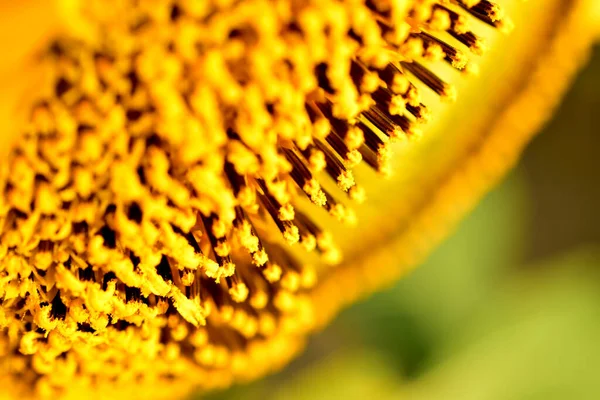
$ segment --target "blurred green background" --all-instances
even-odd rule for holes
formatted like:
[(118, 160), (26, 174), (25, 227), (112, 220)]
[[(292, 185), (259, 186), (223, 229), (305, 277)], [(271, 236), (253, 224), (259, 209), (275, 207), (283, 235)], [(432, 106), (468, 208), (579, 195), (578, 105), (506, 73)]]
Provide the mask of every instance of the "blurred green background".
[(551, 122), (530, 145), (519, 165), (477, 208), (424, 264), (392, 288), (346, 310), (324, 331), (312, 338), (306, 352), (280, 373), (257, 382), (206, 396), (209, 400), (308, 399), (459, 399), (463, 400), (600, 399), (600, 209), (600, 48), (597, 48), (590, 64), (580, 75)]

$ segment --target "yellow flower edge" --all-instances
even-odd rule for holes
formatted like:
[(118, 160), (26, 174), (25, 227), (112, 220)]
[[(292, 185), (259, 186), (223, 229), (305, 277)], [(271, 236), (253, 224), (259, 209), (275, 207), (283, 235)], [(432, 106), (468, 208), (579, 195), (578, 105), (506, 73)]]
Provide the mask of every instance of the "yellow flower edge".
[[(498, 107), (497, 117), (472, 133), (476, 143), (442, 175), (436, 188), (426, 196), (427, 200), (409, 209), (406, 213), (411, 215), (411, 222), (401, 229), (395, 229), (398, 225), (398, 218), (389, 213), (370, 237), (368, 242), (380, 244), (345, 264), (323, 280), (311, 294), (316, 311), (316, 327), (322, 328), (344, 308), (361, 298), (391, 285), (421, 263), (434, 248), (450, 234), (463, 217), (476, 206), (479, 200), (490, 190), (514, 167), (527, 144), (550, 118), (578, 72), (587, 62), (593, 45), (600, 37), (600, 6), (592, 0), (578, 1), (564, 1), (563, 13), (555, 17), (557, 23), (547, 39), (546, 45), (536, 47), (533, 67), (519, 76), (520, 87)], [(396, 230), (392, 236), (386, 236), (388, 230)], [(525, 108), (531, 111), (524, 113)]]

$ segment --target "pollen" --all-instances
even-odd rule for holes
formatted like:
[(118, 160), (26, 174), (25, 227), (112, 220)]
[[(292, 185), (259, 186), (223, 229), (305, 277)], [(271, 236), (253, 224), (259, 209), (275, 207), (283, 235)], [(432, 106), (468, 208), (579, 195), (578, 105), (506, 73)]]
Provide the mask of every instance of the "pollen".
[(325, 272), (334, 273), (343, 256), (327, 228), (328, 224), (360, 224), (351, 205), (365, 202), (366, 194), (353, 169), (370, 168), (384, 176), (391, 174), (392, 142), (415, 139), (432, 116), (422, 91), (453, 102), (457, 94), (453, 86), (441, 78), (435, 66), (441, 63), (457, 72), (476, 70), (469, 57), (484, 52), (485, 42), (469, 25), (476, 20), (503, 30), (510, 25), (499, 6), (487, 0), (318, 1), (262, 0), (222, 1), (165, 0), (141, 1), (92, 0), (80, 3), (72, 18), (73, 30), (53, 39), (42, 57), (52, 70), (51, 91), (30, 104), (30, 117), (4, 163), (0, 183), (0, 354), (6, 373), (28, 397), (77, 396), (91, 390), (125, 394), (144, 387), (144, 398), (185, 394), (194, 387), (209, 388), (262, 375), (295, 355), (299, 338), (313, 327), (315, 307), (306, 296)]

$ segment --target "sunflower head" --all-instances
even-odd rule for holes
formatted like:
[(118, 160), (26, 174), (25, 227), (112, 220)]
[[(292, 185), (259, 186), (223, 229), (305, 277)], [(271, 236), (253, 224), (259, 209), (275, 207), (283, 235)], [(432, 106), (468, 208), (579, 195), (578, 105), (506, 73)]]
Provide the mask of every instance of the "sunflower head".
[[(368, 216), (381, 204), (363, 182), (382, 181), (392, 173), (392, 145), (409, 150), (421, 136), (428, 137), (424, 125), (457, 96), (452, 82), (479, 71), (471, 59), (485, 53), (487, 37), (510, 31), (512, 24), (499, 6), (491, 1), (277, 0), (47, 1), (48, 11), (16, 12), (10, 27), (24, 36), (20, 43), (2, 42), (3, 48), (16, 48), (15, 60), (35, 59), (27, 68), (46, 72), (39, 84), (19, 78), (5, 97), (11, 104), (2, 107), (8, 125), (3, 140), (8, 153), (0, 172), (0, 358), (7, 374), (2, 378), (17, 396), (81, 396), (86, 390), (104, 396), (171, 397), (195, 387), (207, 389), (258, 376), (283, 365), (300, 347), (305, 335), (370, 282), (360, 280), (339, 265), (345, 253), (354, 256), (367, 240)], [(414, 211), (414, 198), (389, 198), (379, 216)], [(376, 200), (370, 210), (353, 211), (371, 194)], [(23, 120), (14, 117), (14, 98), (22, 99)], [(384, 266), (372, 265), (371, 275), (387, 280)], [(22, 28), (40, 19), (35, 32)]]

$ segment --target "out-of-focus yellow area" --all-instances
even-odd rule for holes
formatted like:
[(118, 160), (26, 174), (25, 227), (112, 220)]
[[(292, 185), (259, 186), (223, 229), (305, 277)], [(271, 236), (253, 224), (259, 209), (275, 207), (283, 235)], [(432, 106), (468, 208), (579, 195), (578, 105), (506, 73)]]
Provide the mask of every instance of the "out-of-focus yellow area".
[(545, 131), (530, 145), (517, 169), (464, 220), (457, 231), (420, 267), (390, 290), (376, 295), (342, 313), (333, 324), (313, 339), (305, 354), (280, 373), (258, 382), (207, 396), (210, 400), (253, 399), (459, 399), (463, 400), (600, 399), (600, 243), (600, 135), (600, 47), (588, 67), (580, 76)]
[(53, 0), (40, 1), (36, 0), (0, 0), (0, 142), (0, 156), (3, 156), (15, 139), (17, 128), (23, 123), (26, 111), (33, 96), (38, 95), (46, 71), (40, 68), (36, 59), (41, 47), (46, 44), (49, 37), (59, 30), (61, 19), (57, 1)]

